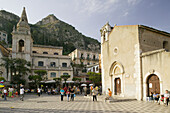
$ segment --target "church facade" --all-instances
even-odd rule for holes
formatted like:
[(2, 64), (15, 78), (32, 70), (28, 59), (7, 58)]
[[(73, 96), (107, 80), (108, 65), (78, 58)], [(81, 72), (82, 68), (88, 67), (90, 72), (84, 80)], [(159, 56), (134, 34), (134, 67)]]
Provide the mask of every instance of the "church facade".
[(117, 26), (111, 27), (108, 23), (101, 28), (101, 55), (102, 77), (102, 81), (103, 93), (106, 93), (107, 88), (111, 88), (112, 92), (113, 92), (113, 96), (127, 97), (131, 98), (135, 98), (139, 100), (145, 100), (147, 96), (148, 96), (150, 92), (154, 93), (155, 92), (161, 94), (166, 90), (170, 90), (170, 83), (168, 82), (170, 79), (169, 72), (170, 74), (170, 67), (168, 66), (170, 61), (170, 33), (162, 31), (149, 27), (142, 25), (131, 25)]
[[(20, 58), (24, 59), (28, 61), (32, 64), (31, 71), (32, 69), (32, 74), (34, 74), (34, 70), (46, 70), (47, 72), (46, 78), (49, 80), (53, 80), (53, 78), (59, 77), (62, 75), (71, 75), (71, 77), (67, 80), (72, 80), (73, 76), (73, 70), (71, 66), (71, 57), (64, 55), (63, 54), (63, 47), (48, 46), (42, 45), (35, 45), (33, 44), (33, 40), (31, 36), (30, 27), (28, 23), (26, 12), (24, 8), (20, 19), (16, 27), (13, 28), (12, 37), (12, 48), (9, 48), (7, 49), (11, 51), (7, 53), (11, 55), (7, 55), (10, 56), (12, 56), (12, 58)], [(12, 77), (9, 77), (8, 81), (10, 81), (10, 78)], [(3, 76), (6, 78), (7, 78), (5, 75)], [(25, 78), (28, 80), (26, 76)]]

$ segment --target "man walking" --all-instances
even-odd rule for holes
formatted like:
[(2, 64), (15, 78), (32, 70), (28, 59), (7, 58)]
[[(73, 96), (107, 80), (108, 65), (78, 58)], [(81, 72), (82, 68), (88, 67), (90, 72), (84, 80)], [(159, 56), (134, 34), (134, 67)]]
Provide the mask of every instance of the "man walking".
[(20, 100), (23, 101), (24, 99), (24, 89), (25, 88), (21, 87), (20, 92)]
[(7, 100), (6, 96), (7, 98), (7, 90), (4, 86), (3, 92), (4, 96), (4, 100), (6, 101)]
[(93, 87), (92, 93), (93, 97), (93, 101), (96, 100), (97, 102), (97, 96), (96, 96), (98, 92), (95, 87), (94, 89)]
[(38, 87), (37, 92), (39, 97), (40, 97), (41, 91), (40, 87), (39, 89)]

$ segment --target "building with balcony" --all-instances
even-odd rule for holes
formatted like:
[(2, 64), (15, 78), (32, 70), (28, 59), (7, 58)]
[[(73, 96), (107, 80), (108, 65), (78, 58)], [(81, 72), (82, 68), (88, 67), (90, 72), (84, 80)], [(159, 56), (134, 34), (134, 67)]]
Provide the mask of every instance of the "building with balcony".
[(89, 51), (85, 50), (76, 49), (67, 56), (70, 56), (73, 64), (76, 64), (89, 65), (95, 64), (99, 62), (99, 54), (100, 52)]
[(4, 41), (7, 45), (8, 44), (8, 40), (7, 37), (7, 35), (8, 37), (7, 32), (3, 31), (0, 31), (0, 41)]

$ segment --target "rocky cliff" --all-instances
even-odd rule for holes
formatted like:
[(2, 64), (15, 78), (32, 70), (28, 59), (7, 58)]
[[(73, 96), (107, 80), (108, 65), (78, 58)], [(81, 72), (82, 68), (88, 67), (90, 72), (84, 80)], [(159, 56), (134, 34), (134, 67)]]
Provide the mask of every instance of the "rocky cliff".
[[(82, 34), (72, 26), (58, 19), (52, 14), (44, 18), (40, 21), (35, 24), (30, 24), (32, 37), (34, 41), (34, 44), (48, 45), (57, 46), (62, 46), (64, 49), (63, 53), (66, 54), (70, 53), (72, 51), (76, 48), (84, 49), (85, 50), (100, 51), (100, 43), (96, 40), (92, 38), (88, 37), (87, 37)], [(0, 13), (0, 30), (3, 30), (7, 32), (9, 37), (8, 38), (10, 45), (12, 41), (11, 31), (12, 32), (13, 25), (17, 26), (16, 25), (19, 20), (19, 17), (16, 15), (3, 10), (1, 10)]]

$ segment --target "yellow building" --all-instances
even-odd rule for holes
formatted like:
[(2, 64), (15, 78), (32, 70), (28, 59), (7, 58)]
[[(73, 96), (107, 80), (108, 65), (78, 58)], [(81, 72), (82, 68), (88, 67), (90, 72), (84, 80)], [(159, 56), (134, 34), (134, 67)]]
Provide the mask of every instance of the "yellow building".
[(13, 28), (12, 37), (12, 48), (8, 48), (11, 52), (12, 58), (21, 58), (31, 62), (32, 66), (31, 68), (32, 70), (32, 74), (34, 74), (34, 70), (45, 70), (47, 71), (47, 75), (46, 76), (48, 80), (53, 80), (53, 78), (58, 77), (59, 77), (62, 75), (71, 75), (71, 77), (67, 80), (72, 80), (73, 76), (73, 70), (70, 64), (71, 64), (71, 57), (64, 55), (63, 56), (62, 50), (63, 52), (63, 47), (59, 47), (40, 45), (33, 45), (33, 40), (31, 36), (30, 27), (28, 23), (26, 12), (24, 8), (20, 19), (18, 23), (16, 29), (15, 27)]

